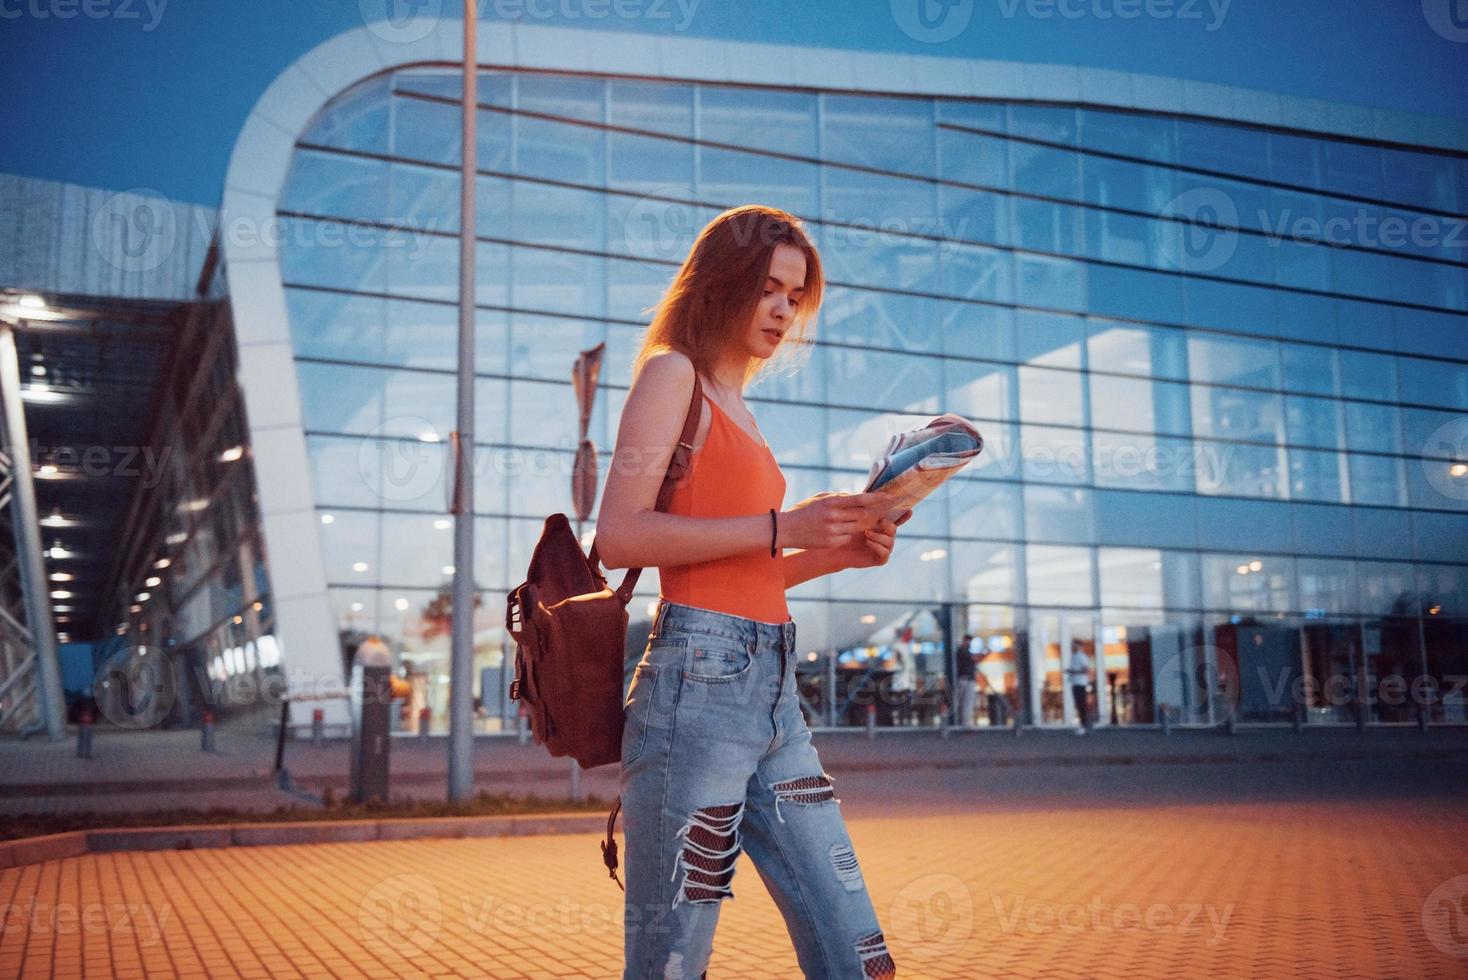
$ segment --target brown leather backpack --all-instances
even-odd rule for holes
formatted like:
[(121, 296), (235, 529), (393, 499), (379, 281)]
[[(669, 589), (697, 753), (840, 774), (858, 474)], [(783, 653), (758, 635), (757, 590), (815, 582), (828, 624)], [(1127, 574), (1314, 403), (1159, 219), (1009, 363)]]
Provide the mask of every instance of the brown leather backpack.
[[(535, 743), (545, 745), (552, 756), (571, 756), (586, 769), (619, 762), (623, 717), (625, 643), (628, 624), (627, 609), (642, 568), (629, 568), (619, 588), (611, 590), (601, 569), (594, 539), (589, 556), (584, 554), (565, 514), (557, 513), (547, 518), (530, 563), (526, 581), (507, 593), (506, 628), (516, 643), (516, 673), (509, 696), (524, 703)], [(657, 498), (655, 510), (665, 511), (674, 489), (688, 472), (701, 406), (701, 383), (695, 374), (691, 405)]]

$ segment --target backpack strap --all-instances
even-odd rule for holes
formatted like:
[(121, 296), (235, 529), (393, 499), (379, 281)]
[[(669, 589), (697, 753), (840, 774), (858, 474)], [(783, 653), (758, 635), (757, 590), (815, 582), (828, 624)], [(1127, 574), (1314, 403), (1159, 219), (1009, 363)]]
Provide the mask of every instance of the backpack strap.
[(621, 800), (618, 796), (608, 818), (606, 840), (601, 843), (603, 861), (609, 871), (609, 875), (625, 893), (625, 889), (617, 875), (618, 859), (618, 849), (614, 836), (614, 828), (616, 817), (621, 808)]
[[(694, 440), (699, 422), (702, 397), (701, 379), (695, 371), (691, 402), (678, 441), (673, 450), (669, 465), (657, 497), (654, 510), (658, 512), (666, 511), (677, 483), (682, 480), (690, 466)], [(616, 592), (623, 605), (630, 603), (637, 582), (643, 569), (639, 567), (628, 570)], [(599, 573), (600, 561), (594, 537), (588, 560), (593, 570)]]

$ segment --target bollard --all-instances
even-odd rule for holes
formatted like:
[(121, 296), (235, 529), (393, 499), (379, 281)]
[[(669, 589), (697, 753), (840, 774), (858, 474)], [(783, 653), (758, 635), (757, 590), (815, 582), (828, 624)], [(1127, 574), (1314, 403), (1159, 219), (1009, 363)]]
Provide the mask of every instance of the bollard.
[(318, 745), (322, 743), (324, 736), (324, 709), (319, 707), (313, 709), (312, 716), (311, 740), (313, 744)]
[(948, 721), (948, 710), (946, 706), (939, 716), (940, 728), (940, 738), (946, 741), (949, 738), (950, 728)]
[(1171, 735), (1171, 712), (1170, 705), (1166, 703), (1159, 703), (1158, 710), (1162, 731), (1164, 735)]
[(78, 721), (78, 738), (76, 750), (77, 757), (83, 759), (92, 759), (92, 751), (93, 719), (91, 708), (82, 708)]
[(1429, 726), (1427, 704), (1419, 702), (1418, 707), (1418, 728), (1421, 733), (1426, 734)]
[(528, 714), (525, 706), (522, 703), (518, 710), (516, 720), (518, 742), (522, 745), (529, 744), (531, 733), (528, 721)]
[(1302, 733), (1303, 729), (1305, 710), (1303, 705), (1297, 703), (1292, 718), (1292, 724), (1294, 733), (1298, 734)]
[(1012, 716), (1011, 721), (1014, 736), (1018, 737), (1022, 734), (1023, 725), (1020, 711), (1015, 711)]
[(1355, 727), (1358, 734), (1364, 733), (1366, 718), (1366, 710), (1364, 702), (1358, 699), (1355, 706)]
[(1226, 717), (1224, 723), (1224, 732), (1229, 736), (1235, 735), (1235, 718), (1231, 711)]
[(205, 710), (202, 715), (201, 726), (201, 751), (212, 754), (215, 750), (215, 717), (212, 710)]
[(431, 722), (431, 708), (425, 706), (420, 711), (418, 733), (420, 738), (428, 738)]
[(868, 740), (874, 740), (876, 733), (876, 712), (874, 703), (869, 703), (866, 707), (866, 736)]

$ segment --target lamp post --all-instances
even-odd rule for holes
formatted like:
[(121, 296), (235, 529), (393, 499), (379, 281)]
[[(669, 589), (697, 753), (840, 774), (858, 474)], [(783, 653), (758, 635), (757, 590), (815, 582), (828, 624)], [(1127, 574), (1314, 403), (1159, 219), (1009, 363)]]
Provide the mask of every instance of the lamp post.
[(477, 94), (477, 49), (476, 26), (477, 4), (464, 3), (464, 27), (461, 171), (461, 204), (459, 266), (459, 315), (457, 381), (457, 426), (453, 443), (454, 578), (453, 583), (449, 720), (448, 799), (465, 800), (472, 794), (472, 691), (474, 620), (473, 542), (474, 528), (473, 485), (475, 325), (475, 178), (477, 166), (476, 112)]

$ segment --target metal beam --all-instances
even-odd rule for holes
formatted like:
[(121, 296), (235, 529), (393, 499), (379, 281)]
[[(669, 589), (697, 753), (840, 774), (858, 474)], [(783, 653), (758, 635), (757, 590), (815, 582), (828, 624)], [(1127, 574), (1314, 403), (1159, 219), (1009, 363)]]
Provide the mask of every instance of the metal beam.
[(48, 737), (54, 741), (65, 735), (65, 714), (52, 614), (46, 582), (38, 514), (23, 404), (20, 391), (20, 372), (13, 328), (8, 322), (0, 321), (0, 400), (3, 404), (4, 436), (12, 464), (12, 520), (27, 616), (37, 670), (40, 711)]

